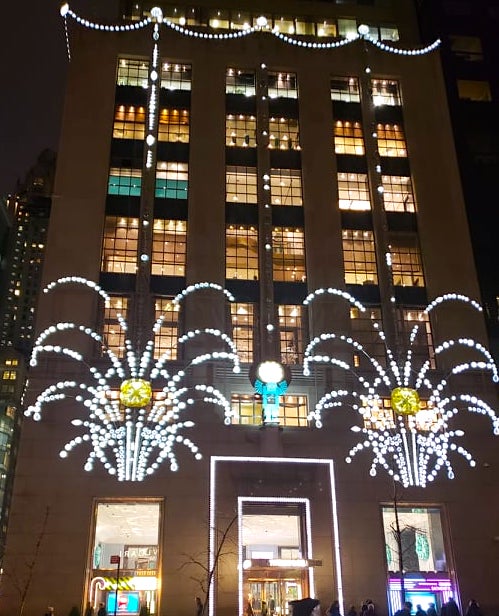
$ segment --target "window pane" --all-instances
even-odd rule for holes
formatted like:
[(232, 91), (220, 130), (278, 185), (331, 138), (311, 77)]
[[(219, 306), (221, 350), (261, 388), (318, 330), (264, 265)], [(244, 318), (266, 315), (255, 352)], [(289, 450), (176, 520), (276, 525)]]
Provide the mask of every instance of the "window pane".
[(118, 59), (117, 78), (117, 86), (137, 86), (147, 88), (148, 86), (148, 71), (149, 63), (146, 61), (123, 58)]
[(425, 286), (421, 256), (417, 235), (391, 232), (389, 235), (389, 248), (391, 253), (393, 282), (395, 286)]
[(119, 357), (123, 357), (125, 353), (125, 332), (120, 325), (118, 319), (118, 313), (126, 320), (127, 316), (128, 298), (123, 296), (111, 296), (108, 304), (104, 307), (103, 330), (103, 341), (102, 350), (104, 353), (107, 348)]
[(158, 161), (156, 173), (155, 196), (157, 198), (177, 199), (186, 200), (188, 197), (188, 167), (187, 163), (168, 162)]
[(421, 364), (428, 359), (430, 360), (430, 367), (435, 370), (436, 366), (433, 339), (429, 315), (421, 309), (417, 308), (412, 309), (401, 309), (399, 313), (399, 320), (398, 324), (402, 339), (408, 342), (413, 328), (417, 325), (417, 332), (411, 347), (413, 352), (414, 363)]
[(479, 61), (483, 60), (482, 44), (479, 37), (459, 35), (450, 35), (451, 48), (455, 55), (458, 57), (468, 61)]
[(113, 127), (113, 138), (118, 139), (128, 139), (143, 140), (145, 133), (145, 108), (141, 106), (133, 106), (117, 105), (115, 111), (115, 117)]
[(255, 167), (233, 166), (227, 166), (226, 171), (226, 202), (257, 203), (257, 176)]
[(271, 169), (270, 185), (271, 195), (271, 201), (273, 205), (290, 206), (303, 206), (302, 196), (301, 170), (285, 169)]
[(300, 150), (299, 137), (299, 126), (298, 119), (280, 117), (282, 118), (275, 118), (271, 117), (269, 121), (269, 149), (279, 149), (284, 150), (293, 149)]
[(338, 21), (338, 32), (339, 36), (349, 39), (356, 38), (358, 36), (356, 20), (355, 19), (340, 18)]
[(240, 358), (243, 363), (250, 363), (253, 359), (253, 345), (254, 323), (254, 305), (250, 303), (230, 303), (231, 311), (232, 337), (236, 345)]
[(126, 218), (122, 217), (106, 216), (103, 241), (101, 270), (104, 272), (121, 273), (136, 273), (137, 265), (138, 233), (138, 218)]
[[(231, 395), (231, 405), (234, 415), (231, 423), (241, 425), (262, 425), (263, 421), (263, 413), (261, 396), (253, 394), (238, 394), (236, 393)], [(300, 427), (308, 427), (308, 422), (307, 418), (308, 412), (308, 401), (306, 396), (281, 395), (279, 402), (278, 417), (279, 425), (283, 426)]]
[(303, 344), (304, 308), (300, 305), (291, 305), (287, 304), (278, 306), (279, 322), (281, 361), (285, 364), (295, 364), (302, 363), (303, 359)]
[(236, 114), (228, 114), (226, 117), (226, 146), (247, 147), (256, 147), (256, 117), (252, 115)]
[(240, 225), (238, 226), (230, 225), (226, 231), (226, 278), (231, 279), (231, 278), (251, 280), (258, 280), (258, 235), (256, 227)]
[(228, 68), (226, 75), (226, 93), (237, 94), (242, 94), (246, 96), (254, 96), (256, 92), (255, 81), (255, 72), (232, 68)]
[(406, 176), (399, 176), (383, 175), (382, 178), (384, 207), (386, 211), (401, 212), (416, 212), (413, 193), (411, 178)]
[(192, 69), (191, 65), (174, 63), (164, 62), (161, 69), (161, 88), (172, 90), (184, 90), (191, 91), (191, 86)]
[(360, 97), (358, 79), (354, 77), (335, 77), (331, 79), (331, 99), (336, 100), (350, 102), (360, 102)]
[(139, 197), (141, 193), (142, 174), (141, 169), (135, 168), (111, 167), (109, 172), (108, 189), (108, 194), (112, 195), (131, 196)]
[(371, 209), (367, 174), (347, 173), (338, 173), (339, 210), (367, 211)]
[(268, 96), (271, 98), (283, 97), (288, 98), (298, 98), (297, 81), (296, 74), (292, 73), (276, 72), (268, 71)]
[(404, 133), (402, 127), (398, 125), (384, 124), (377, 124), (377, 137), (378, 149), (380, 156), (393, 157), (407, 157), (407, 148)]
[(303, 229), (294, 229), (279, 227), (274, 227), (272, 233), (273, 257), (273, 277), (274, 281), (302, 282), (306, 281), (305, 258), (304, 235)]
[(322, 37), (337, 37), (337, 32), (336, 23), (332, 20), (324, 20), (316, 24), (317, 30), (317, 36)]
[(377, 272), (374, 241), (374, 236), (372, 231), (360, 230), (343, 230), (342, 234), (343, 242), (343, 252), (345, 276), (345, 282), (348, 284), (377, 284)]
[(391, 80), (371, 80), (373, 102), (375, 106), (388, 105), (393, 106), (397, 106), (401, 105), (401, 101), (400, 96), (398, 82)]
[(157, 320), (161, 315), (163, 318), (159, 330), (155, 335), (155, 341), (154, 358), (157, 359), (166, 354), (168, 361), (177, 359), (178, 324), (179, 304), (174, 304), (170, 298), (157, 298), (155, 301), (155, 319)]
[(152, 275), (171, 276), (185, 276), (186, 237), (187, 222), (180, 220), (169, 220), (155, 219), (153, 229), (153, 240), (151, 270)]
[(176, 142), (189, 143), (189, 111), (186, 109), (177, 109), (161, 108), (158, 119), (158, 141), (163, 142)]
[[(374, 324), (381, 324), (381, 309), (376, 307), (367, 308), (366, 312), (361, 311), (355, 307), (350, 307), (350, 321), (352, 334), (352, 338), (361, 344), (370, 357), (374, 358), (384, 366), (386, 362), (385, 346), (379, 335), (379, 331)], [(368, 358), (362, 353), (355, 352), (353, 356), (353, 363), (356, 368), (372, 369), (372, 365)]]
[(337, 120), (334, 126), (334, 141), (335, 153), (338, 154), (365, 155), (364, 145), (362, 127), (360, 122), (343, 121)]

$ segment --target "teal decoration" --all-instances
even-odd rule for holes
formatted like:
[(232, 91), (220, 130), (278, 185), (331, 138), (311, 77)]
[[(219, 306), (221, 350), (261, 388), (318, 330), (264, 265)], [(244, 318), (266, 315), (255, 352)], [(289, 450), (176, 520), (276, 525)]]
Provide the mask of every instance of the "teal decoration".
[(430, 546), (426, 535), (419, 531), (416, 531), (416, 545), (415, 547), (418, 558), (422, 560), (427, 560), (430, 556)]

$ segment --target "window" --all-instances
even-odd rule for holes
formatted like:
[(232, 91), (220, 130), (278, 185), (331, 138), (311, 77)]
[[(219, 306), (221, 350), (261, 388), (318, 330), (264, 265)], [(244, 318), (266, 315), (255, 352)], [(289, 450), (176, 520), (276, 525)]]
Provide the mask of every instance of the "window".
[(252, 115), (234, 114), (228, 114), (226, 117), (226, 146), (249, 147), (256, 147), (256, 117)]
[(269, 148), (286, 150), (291, 149), (300, 150), (299, 137), (299, 128), (298, 119), (280, 117), (282, 118), (275, 118), (271, 117), (269, 121)]
[(274, 227), (272, 233), (273, 255), (273, 277), (274, 281), (302, 282), (306, 281), (305, 260), (304, 235), (303, 229), (294, 229), (279, 227)]
[(355, 39), (358, 35), (357, 28), (357, 24), (355, 19), (341, 18), (338, 21), (338, 32), (339, 36), (348, 39)]
[[(232, 409), (235, 415), (232, 419), (232, 424), (247, 425), (262, 425), (263, 421), (263, 413), (261, 396), (253, 394), (236, 394), (231, 395), (231, 403)], [(307, 396), (285, 395), (280, 396), (278, 415), (279, 425), (283, 426), (302, 427), (308, 427), (308, 422), (307, 418), (308, 412)]]
[(160, 198), (187, 200), (188, 195), (188, 167), (187, 163), (170, 162), (158, 161), (157, 165), (156, 174), (155, 197)]
[(255, 167), (233, 166), (227, 166), (226, 171), (226, 202), (257, 203), (257, 175)]
[(377, 139), (378, 149), (380, 156), (391, 157), (407, 157), (407, 149), (403, 129), (399, 125), (381, 124), (377, 124)]
[(335, 153), (338, 154), (364, 155), (365, 151), (363, 138), (362, 127), (359, 122), (343, 121), (339, 120), (335, 122), (334, 129), (334, 139)]
[(234, 302), (230, 304), (231, 313), (232, 337), (236, 345), (238, 353), (243, 363), (251, 363), (253, 360), (253, 340), (255, 320), (254, 317), (254, 304), (250, 303), (238, 303)]
[[(93, 596), (97, 604), (102, 602), (109, 614), (116, 612), (116, 592), (111, 592), (108, 585), (102, 583), (103, 576), (108, 579), (115, 574), (117, 566), (127, 571), (131, 579), (146, 575), (148, 583), (140, 585), (141, 590), (130, 590), (136, 586), (129, 586), (119, 592), (119, 600), (126, 598), (128, 613), (139, 613), (140, 606), (146, 606), (149, 614), (157, 614), (157, 594), (160, 581), (157, 574), (161, 560), (160, 522), (163, 517), (162, 502), (156, 499), (130, 499), (110, 501), (101, 500), (96, 503), (94, 514), (91, 518), (95, 525), (92, 529), (88, 561), (90, 572), (88, 583), (87, 596)], [(113, 559), (117, 554), (120, 559), (119, 566)]]
[(158, 136), (158, 141), (163, 142), (176, 142), (189, 143), (189, 111), (186, 109), (176, 109), (162, 108), (159, 113)]
[(418, 325), (417, 333), (411, 347), (414, 360), (413, 364), (417, 365), (418, 359), (421, 364), (428, 359), (430, 360), (430, 367), (435, 370), (436, 364), (433, 339), (430, 320), (428, 314), (418, 308), (412, 309), (408, 309), (401, 309), (399, 312), (399, 328), (403, 339), (409, 343), (409, 338), (414, 327)]
[(251, 17), (250, 13), (241, 11), (236, 12), (234, 11), (231, 16), (232, 20), (230, 26), (231, 24), (231, 29), (236, 30), (248, 30), (251, 26)]
[(289, 98), (298, 98), (297, 81), (296, 74), (293, 73), (277, 72), (268, 71), (268, 94), (269, 98), (276, 98), (280, 97)]
[[(381, 309), (377, 307), (367, 307), (366, 312), (362, 312), (356, 307), (350, 307), (350, 321), (352, 334), (352, 338), (363, 346), (367, 354), (377, 360), (383, 367), (386, 363), (385, 346), (379, 335), (379, 331), (376, 329), (375, 324), (381, 324)], [(363, 369), (373, 369), (372, 364), (365, 355), (355, 350), (353, 356), (353, 367)]]
[[(443, 534), (440, 509), (435, 507), (417, 506), (403, 506), (399, 505), (396, 510), (399, 522), (399, 533), (395, 518), (395, 511), (393, 506), (384, 506), (382, 510), (384, 534), (388, 567), (389, 571), (398, 572), (400, 568), (400, 560), (404, 571), (413, 573), (430, 571), (443, 572), (448, 570)], [(399, 538), (401, 542), (402, 552), (399, 556)]]
[(373, 231), (361, 230), (348, 230), (342, 231), (343, 255), (344, 260), (345, 280), (346, 284), (377, 284), (377, 272)]
[(241, 94), (247, 96), (255, 96), (256, 91), (255, 80), (255, 71), (246, 71), (232, 68), (228, 68), (226, 75), (226, 94)]
[(161, 70), (161, 88), (171, 90), (181, 90), (190, 91), (191, 89), (192, 67), (187, 64), (181, 64), (164, 62), (162, 65)]
[(396, 233), (391, 232), (389, 239), (389, 247), (391, 255), (393, 283), (397, 286), (425, 286), (421, 256), (418, 242), (418, 238), (416, 234)]
[(104, 232), (101, 268), (103, 272), (120, 273), (136, 273), (137, 265), (138, 233), (138, 219), (110, 216), (106, 216)]
[(271, 200), (273, 205), (290, 206), (303, 206), (302, 196), (301, 170), (285, 169), (271, 169), (270, 185), (271, 195)]
[(229, 29), (230, 25), (229, 16), (229, 11), (225, 10), (210, 10), (208, 17), (208, 25), (213, 28), (218, 29)]
[(226, 279), (234, 278), (239, 279), (254, 280), (258, 280), (258, 236), (257, 229), (252, 226), (239, 225), (239, 226), (229, 225), (226, 231)]
[(367, 174), (347, 173), (338, 173), (338, 182), (339, 204), (340, 210), (364, 211), (371, 209)]
[(411, 178), (407, 176), (400, 176), (382, 175), (382, 185), (384, 190), (383, 197), (385, 211), (400, 212), (409, 212), (413, 213), (416, 211), (413, 194)]
[(296, 34), (299, 35), (311, 36), (315, 35), (315, 24), (306, 20), (305, 18), (297, 17), (296, 20)]
[(112, 195), (131, 196), (139, 197), (141, 193), (142, 173), (141, 169), (135, 168), (111, 167), (110, 169), (108, 185), (108, 194)]
[(295, 364), (302, 363), (303, 359), (303, 326), (304, 310), (302, 305), (278, 305), (281, 361), (285, 364)]
[(145, 108), (141, 106), (137, 107), (133, 106), (117, 105), (115, 111), (115, 117), (113, 127), (113, 138), (118, 139), (128, 139), (143, 140), (145, 133)]
[(400, 106), (401, 102), (398, 82), (393, 80), (372, 80), (371, 82), (373, 102), (375, 106), (387, 105), (392, 106)]
[(155, 219), (153, 229), (153, 239), (151, 272), (153, 275), (170, 276), (185, 276), (186, 243), (186, 232), (187, 222), (180, 220), (169, 220)]
[(160, 327), (155, 336), (155, 340), (154, 357), (156, 360), (166, 354), (167, 360), (172, 361), (177, 360), (178, 323), (179, 309), (179, 304), (175, 304), (170, 298), (158, 298), (155, 301), (155, 317), (156, 321), (160, 316), (164, 316)]
[(483, 52), (480, 37), (460, 35), (450, 35), (449, 37), (452, 51), (453, 51), (456, 57), (469, 61), (483, 61)]
[(104, 308), (103, 327), (102, 326), (103, 340), (102, 350), (104, 353), (107, 348), (119, 357), (123, 357), (125, 353), (125, 332), (119, 324), (118, 315), (126, 319), (128, 306), (128, 298), (124, 296), (110, 296), (110, 300)]
[(470, 80), (457, 80), (458, 93), (459, 99), (481, 102), (491, 102), (490, 84), (486, 81)]
[(284, 34), (295, 34), (296, 30), (295, 25), (295, 21), (293, 17), (283, 17), (277, 18), (277, 16), (274, 20), (274, 31), (280, 32)]
[(16, 380), (17, 378), (17, 372), (14, 370), (4, 370), (2, 374), (2, 380)]
[(148, 81), (149, 63), (146, 61), (123, 58), (118, 59), (117, 78), (117, 86), (138, 86), (144, 88), (148, 88)]
[(331, 81), (330, 89), (331, 93), (331, 100), (360, 103), (360, 95), (358, 79), (354, 77), (333, 77)]
[(316, 24), (317, 32), (317, 36), (322, 37), (337, 37), (337, 32), (336, 23), (331, 20), (324, 20)]
[(391, 41), (395, 42), (399, 41), (399, 36), (398, 27), (391, 25), (386, 25), (384, 26), (380, 26), (379, 31), (379, 36), (380, 40), (385, 41)]

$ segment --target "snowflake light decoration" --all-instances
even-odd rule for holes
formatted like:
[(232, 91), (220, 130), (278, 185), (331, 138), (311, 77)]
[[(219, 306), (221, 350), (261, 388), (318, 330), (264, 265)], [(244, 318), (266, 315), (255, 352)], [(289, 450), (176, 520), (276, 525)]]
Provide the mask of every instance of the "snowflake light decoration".
[[(25, 415), (39, 421), (42, 417), (42, 409), (46, 403), (58, 401), (73, 395), (87, 410), (88, 415), (83, 419), (73, 419), (72, 424), (84, 432), (65, 444), (59, 455), (64, 459), (76, 446), (86, 443), (91, 449), (84, 467), (88, 471), (92, 470), (96, 460), (100, 461), (109, 473), (122, 481), (140, 481), (157, 470), (161, 463), (168, 459), (172, 471), (179, 470), (175, 452), (176, 446), (181, 444), (187, 447), (197, 460), (203, 456), (193, 441), (182, 434), (185, 429), (194, 427), (194, 421), (180, 419), (187, 408), (200, 401), (216, 404), (224, 409), (225, 421), (230, 423), (232, 412), (229, 402), (220, 391), (209, 385), (182, 386), (188, 367), (170, 375), (164, 365), (168, 358), (168, 351), (154, 361), (154, 336), (146, 343), (144, 352), (138, 356), (129, 339), (125, 340), (126, 355), (122, 360), (110, 349), (105, 347), (105, 340), (90, 328), (68, 322), (60, 322), (45, 329), (36, 340), (30, 362), (31, 366), (36, 367), (40, 353), (52, 353), (73, 359), (88, 367), (90, 382), (67, 380), (49, 385), (25, 411)], [(58, 332), (80, 332), (104, 346), (108, 361), (104, 371), (88, 364), (81, 353), (64, 346), (48, 344), (47, 339)], [(218, 351), (197, 356), (188, 365), (195, 365), (214, 360), (226, 360), (231, 362), (235, 373), (240, 372), (240, 362), (235, 345), (227, 335), (216, 329), (204, 329), (190, 332), (178, 339), (181, 344), (201, 335), (210, 336), (223, 341), (230, 351)], [(108, 303), (111, 297), (95, 283), (84, 278), (71, 276), (62, 278), (44, 288), (45, 293), (63, 284), (81, 284), (97, 292)], [(220, 286), (210, 283), (200, 283), (191, 287), (188, 292), (209, 288), (220, 291)], [(119, 326), (126, 334), (127, 324), (122, 315), (118, 315)], [(153, 334), (158, 332), (164, 317), (160, 316), (153, 328)], [(177, 304), (185, 296), (185, 292), (174, 299)]]
[[(350, 451), (346, 459), (349, 464), (360, 451), (371, 449), (373, 457), (370, 474), (375, 477), (379, 466), (404, 485), (424, 487), (435, 478), (442, 468), (446, 469), (448, 478), (453, 479), (454, 473), (449, 457), (449, 452), (456, 452), (464, 457), (472, 467), (476, 464), (470, 452), (456, 443), (454, 439), (464, 436), (464, 431), (449, 429), (449, 421), (462, 409), (488, 416), (492, 422), (494, 435), (499, 435), (499, 418), (489, 404), (474, 395), (465, 393), (456, 395), (448, 393), (449, 377), (468, 371), (477, 370), (491, 372), (493, 382), (499, 382), (498, 370), (488, 350), (479, 343), (467, 338), (445, 341), (433, 350), (436, 356), (454, 347), (472, 348), (483, 360), (453, 365), (448, 378), (434, 377), (430, 370), (431, 362), (429, 358), (419, 366), (414, 366), (412, 347), (420, 327), (416, 324), (410, 334), (405, 358), (397, 363), (393, 350), (387, 348), (388, 367), (384, 367), (357, 341), (348, 336), (331, 333), (321, 334), (309, 343), (305, 352), (304, 375), (309, 376), (311, 364), (328, 364), (351, 372), (357, 380), (357, 388), (350, 391), (338, 389), (325, 393), (308, 417), (318, 428), (322, 427), (322, 411), (349, 402), (362, 418), (362, 427), (355, 425), (350, 429), (362, 438)], [(372, 378), (356, 373), (352, 366), (342, 359), (317, 353), (317, 347), (329, 340), (334, 340), (365, 356), (369, 361), (374, 373)], [(438, 297), (423, 310), (426, 315), (444, 302), (459, 301), (476, 310), (482, 310), (478, 303), (463, 295), (449, 293)], [(308, 296), (304, 303), (308, 304), (321, 294), (332, 294), (342, 297), (365, 313), (366, 308), (352, 296), (344, 291), (330, 288), (318, 290)], [(385, 333), (378, 328), (379, 337), (386, 343)]]

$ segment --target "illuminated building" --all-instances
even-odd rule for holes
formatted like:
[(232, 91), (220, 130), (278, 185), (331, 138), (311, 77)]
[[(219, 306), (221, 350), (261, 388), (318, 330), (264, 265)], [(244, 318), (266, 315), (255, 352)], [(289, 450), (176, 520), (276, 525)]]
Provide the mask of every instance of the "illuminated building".
[[(493, 382), (498, 372), (487, 351), (464, 208), (436, 43), (420, 46), (411, 2), (334, 4), (298, 1), (239, 11), (204, 8), (125, 9), (131, 19), (114, 26), (94, 24), (63, 7), (71, 63), (52, 213), (44, 272), (45, 291), (40, 304), (5, 563), (3, 598), (12, 611), (17, 602), (10, 576), (37, 555), (26, 608), (34, 612), (54, 603), (58, 612), (104, 601), (109, 613), (137, 614), (144, 605), (152, 614), (189, 613), (210, 571), (208, 614), (242, 615), (249, 600), (259, 616), (264, 602), (286, 615), (291, 600), (317, 595), (324, 606), (337, 597), (342, 606), (373, 599), (381, 615), (400, 604), (400, 559), (406, 596), (420, 603), (478, 596), (485, 607), (496, 603), (493, 579), (497, 465)], [(256, 364), (279, 361), (286, 366), (265, 376)], [(280, 396), (280, 404), (262, 413), (262, 401)]]

